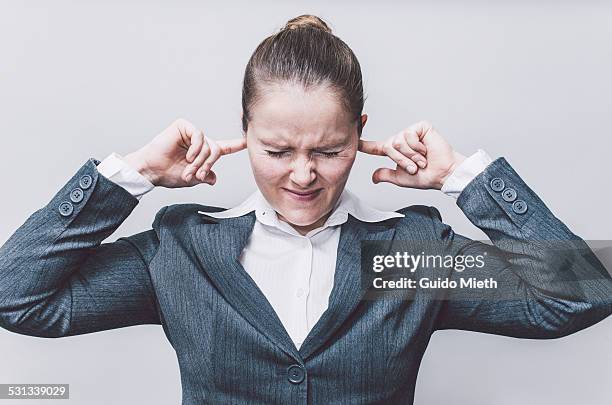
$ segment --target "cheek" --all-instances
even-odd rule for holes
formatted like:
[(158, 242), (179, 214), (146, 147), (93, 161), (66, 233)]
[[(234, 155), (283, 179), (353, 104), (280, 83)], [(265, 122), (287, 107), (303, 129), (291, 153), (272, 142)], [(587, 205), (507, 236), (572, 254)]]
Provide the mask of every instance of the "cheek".
[(338, 157), (339, 158), (327, 158), (317, 163), (317, 170), (320, 175), (333, 182), (348, 176), (353, 165), (354, 159)]
[(264, 156), (255, 155), (251, 160), (251, 164), (254, 176), (258, 184), (264, 185), (273, 183), (278, 181), (288, 174), (288, 168), (287, 164), (278, 159), (275, 159)]

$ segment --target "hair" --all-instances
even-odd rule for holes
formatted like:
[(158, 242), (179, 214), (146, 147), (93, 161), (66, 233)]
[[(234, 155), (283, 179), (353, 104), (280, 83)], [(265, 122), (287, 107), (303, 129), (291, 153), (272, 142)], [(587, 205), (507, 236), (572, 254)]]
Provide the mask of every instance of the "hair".
[(243, 131), (247, 133), (252, 108), (263, 95), (265, 86), (274, 83), (298, 83), (306, 90), (320, 85), (327, 86), (333, 91), (345, 109), (357, 123), (357, 130), (360, 138), (362, 130), (361, 116), (365, 99), (360, 65), (354, 53), (346, 43), (334, 35), (326, 22), (314, 15), (301, 15), (289, 20), (280, 31), (264, 39), (255, 50), (248, 62), (245, 70), (242, 93), (242, 108), (243, 112), (242, 123)]

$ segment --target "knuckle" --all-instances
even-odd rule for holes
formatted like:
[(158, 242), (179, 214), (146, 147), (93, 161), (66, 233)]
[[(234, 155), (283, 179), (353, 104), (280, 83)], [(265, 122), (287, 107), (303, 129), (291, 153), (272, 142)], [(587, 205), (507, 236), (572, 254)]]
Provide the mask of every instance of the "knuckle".
[(395, 149), (402, 147), (403, 143), (402, 139), (398, 138), (394, 138), (391, 142), (391, 144)]
[(416, 133), (411, 131), (407, 131), (404, 135), (405, 139), (409, 142), (414, 141), (418, 141), (418, 137)]
[(430, 129), (432, 128), (432, 125), (430, 121), (426, 120), (422, 120), (420, 123), (421, 126), (425, 128)]
[(210, 159), (207, 159), (202, 163), (201, 168), (202, 170), (206, 170), (206, 171), (210, 170), (213, 165), (214, 161), (213, 163)]
[(183, 126), (187, 124), (189, 122), (186, 119), (182, 118), (178, 118), (172, 123), (175, 125), (179, 126)]
[(217, 144), (212, 148), (211, 149), (211, 157), (213, 160), (217, 160), (219, 157), (221, 153), (221, 151)]
[(197, 169), (198, 166), (202, 163), (203, 159), (202, 155), (200, 153), (194, 160), (191, 166), (193, 167), (190, 169), (194, 170)]
[(205, 139), (202, 145), (201, 153), (208, 153), (210, 150), (210, 145), (207, 141), (206, 139)]
[(217, 146), (215, 141), (205, 136), (204, 145), (208, 151), (212, 152)]
[(200, 153), (197, 158), (195, 162), (194, 161), (194, 166), (199, 166), (204, 162), (208, 155), (205, 153)]
[(202, 144), (199, 150), (199, 157), (206, 156), (207, 156), (209, 149), (206, 144)]

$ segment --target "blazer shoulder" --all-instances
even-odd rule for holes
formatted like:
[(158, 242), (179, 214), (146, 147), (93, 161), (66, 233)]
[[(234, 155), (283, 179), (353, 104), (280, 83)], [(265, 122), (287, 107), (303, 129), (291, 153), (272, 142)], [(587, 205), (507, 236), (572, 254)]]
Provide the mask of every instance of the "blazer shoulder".
[(153, 223), (153, 229), (159, 232), (162, 227), (169, 227), (183, 225), (189, 222), (190, 219), (200, 219), (205, 216), (197, 212), (199, 211), (206, 212), (217, 212), (226, 210), (228, 208), (192, 203), (181, 203), (179, 204), (174, 204), (162, 207), (156, 214)]
[(438, 209), (432, 206), (422, 205), (410, 205), (412, 206), (405, 207), (395, 211), (402, 214), (406, 216), (402, 220), (411, 222), (416, 221), (442, 221), (441, 215)]
[(444, 224), (440, 212), (436, 207), (424, 205), (414, 205), (402, 208), (396, 211), (404, 215), (396, 225), (396, 229), (399, 233), (399, 237), (408, 239), (412, 238), (423, 239), (437, 238), (448, 232), (448, 225)]

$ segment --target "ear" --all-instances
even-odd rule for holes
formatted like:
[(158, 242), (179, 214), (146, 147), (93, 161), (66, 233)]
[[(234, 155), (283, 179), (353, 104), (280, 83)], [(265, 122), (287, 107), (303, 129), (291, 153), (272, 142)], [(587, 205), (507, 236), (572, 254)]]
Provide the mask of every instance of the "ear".
[[(244, 114), (242, 110), (240, 113), (240, 126), (242, 129), (242, 124), (244, 116)], [(247, 135), (247, 133), (243, 130), (241, 131), (244, 137), (248, 136)]]
[(362, 128), (364, 127), (366, 123), (368, 118), (367, 114), (362, 114), (361, 117)]

